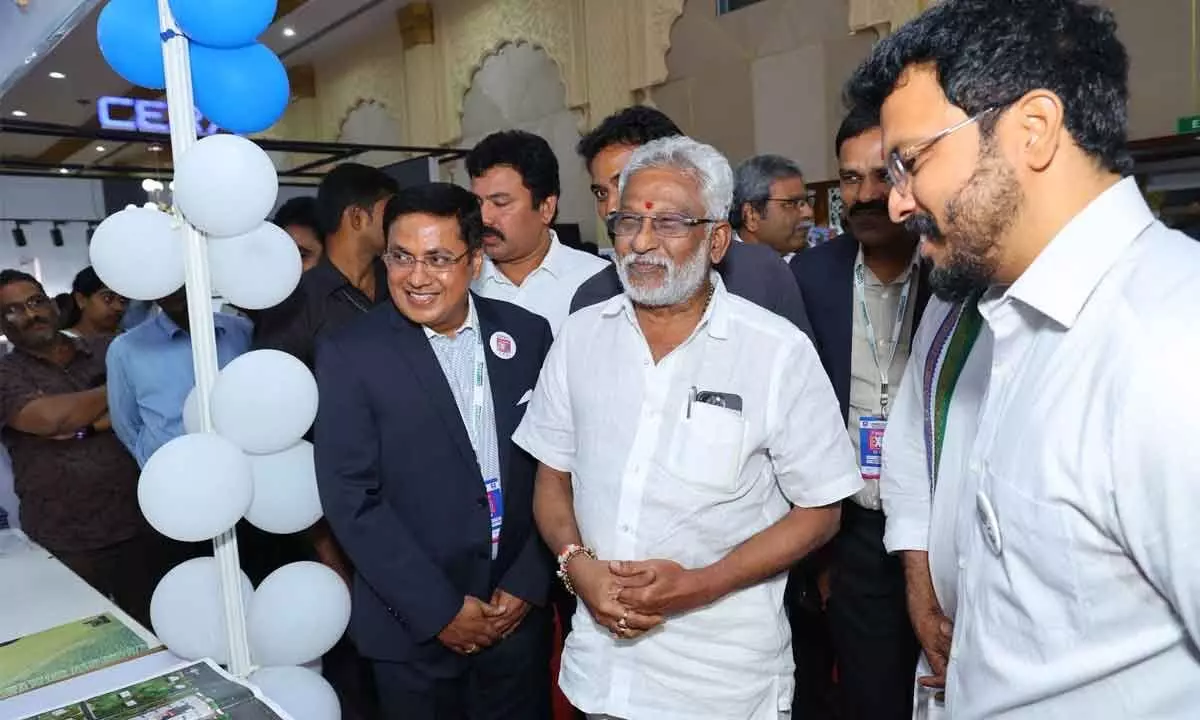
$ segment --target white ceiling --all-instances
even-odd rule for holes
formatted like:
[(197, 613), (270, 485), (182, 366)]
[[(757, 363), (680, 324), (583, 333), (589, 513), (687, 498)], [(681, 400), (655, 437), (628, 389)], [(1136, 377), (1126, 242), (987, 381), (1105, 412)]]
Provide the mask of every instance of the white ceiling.
[[(97, 7), (7, 93), (0, 100), (0, 119), (14, 119), (13, 110), (26, 113), (22, 120), (79, 126), (94, 118), (97, 97), (126, 94), (131, 86), (110, 69), (101, 56), (96, 41)], [(296, 10), (270, 27), (260, 40), (281, 56), (288, 66), (313, 62), (337, 52), (386, 22), (395, 22), (395, 11), (408, 0), (309, 0)], [(147, 153), (140, 147), (119, 147), (112, 143), (92, 142), (89, 146), (69, 159), (68, 164), (91, 164), (101, 159), (108, 161), (118, 159), (124, 164), (153, 166), (155, 155)], [(0, 133), (0, 158), (32, 159), (49, 149), (58, 138)], [(54, 79), (48, 75), (52, 72), (63, 73), (66, 78)], [(294, 36), (284, 36), (284, 27), (295, 30)], [(0, 45), (8, 31), (0, 27)], [(96, 151), (97, 146), (105, 147), (105, 152)]]

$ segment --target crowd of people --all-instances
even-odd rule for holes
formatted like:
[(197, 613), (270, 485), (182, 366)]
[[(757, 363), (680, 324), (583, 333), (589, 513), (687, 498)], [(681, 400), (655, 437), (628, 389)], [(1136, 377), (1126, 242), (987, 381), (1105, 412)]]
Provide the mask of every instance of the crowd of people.
[[(943, 0), (879, 43), (845, 85), (846, 116), (832, 141), (848, 232), (814, 247), (806, 242), (814, 218), (801, 168), (779, 155), (754, 156), (737, 166), (653, 108), (635, 105), (604, 119), (577, 144), (614, 252), (610, 262), (561, 242), (554, 229), (560, 192), (558, 160), (544, 138), (514, 129), (489, 135), (467, 154), (470, 189), (442, 182), (402, 188), (374, 167), (343, 163), (324, 177), (315, 198), (289, 201), (274, 219), (295, 238), (307, 268), (295, 293), (275, 309), (215, 314), (220, 364), (252, 348), (282, 349), (313, 367), (321, 397), (312, 437), (324, 519), (304, 534), (278, 538), (241, 526), (244, 565), (255, 581), (290, 559), (318, 558), (346, 578), (354, 606), (347, 638), (324, 663), (349, 718), (548, 720), (555, 683), (579, 715), (600, 720), (902, 719), (935, 694), (950, 717), (1193, 718), (1200, 712), (1200, 533), (1189, 514), (1200, 505), (1194, 413), (1200, 245), (1156, 221), (1132, 177), (1125, 142), (1128, 60), (1110, 12), (1082, 0)], [(30, 275), (0, 271), (0, 326), (15, 349), (0, 361), (0, 410), (25, 532), (140, 620), (157, 578), (177, 560), (207, 550), (165, 542), (141, 520), (135, 492), (139, 464), (183, 430), (182, 404), (193, 383), (186, 297), (180, 290), (135, 324), (121, 319), (127, 304), (87, 269), (76, 280), (68, 318)]]

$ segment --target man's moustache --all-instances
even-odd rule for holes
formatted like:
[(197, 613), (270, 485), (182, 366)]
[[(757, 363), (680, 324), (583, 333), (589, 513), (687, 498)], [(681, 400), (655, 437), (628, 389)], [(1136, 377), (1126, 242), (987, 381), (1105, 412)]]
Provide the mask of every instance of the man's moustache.
[(485, 239), (490, 236), (502, 242), (506, 242), (506, 239), (503, 233), (498, 229), (492, 226), (485, 226), (482, 234)]
[(870, 201), (855, 204), (850, 208), (849, 213), (851, 217), (868, 214), (884, 215), (888, 214), (888, 206), (886, 201), (882, 200)]

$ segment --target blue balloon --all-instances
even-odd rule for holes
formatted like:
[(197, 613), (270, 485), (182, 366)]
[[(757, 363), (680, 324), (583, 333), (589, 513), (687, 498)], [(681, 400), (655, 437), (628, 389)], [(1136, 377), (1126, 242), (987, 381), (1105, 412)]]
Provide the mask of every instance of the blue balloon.
[(221, 128), (237, 134), (251, 134), (266, 130), (282, 116), (289, 102), (290, 88), (286, 70), (281, 62), (270, 49), (261, 44), (234, 49), (217, 49), (193, 43), (190, 47), (190, 56), (195, 104), (202, 114)]
[(151, 89), (164, 89), (166, 84), (156, 0), (110, 0), (100, 13), (97, 25), (97, 37), (100, 50), (104, 58), (116, 73), (132, 84)]
[(258, 36), (268, 28), (274, 19), (277, 6), (277, 0), (170, 0), (170, 6), (176, 22), (183, 33), (193, 42), (215, 48), (227, 49), (244, 47), (255, 43)]

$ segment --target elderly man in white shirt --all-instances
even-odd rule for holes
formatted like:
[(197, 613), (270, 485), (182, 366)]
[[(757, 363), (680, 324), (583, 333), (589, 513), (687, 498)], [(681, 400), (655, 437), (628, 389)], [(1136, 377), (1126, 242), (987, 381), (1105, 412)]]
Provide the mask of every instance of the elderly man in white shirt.
[(884, 439), (882, 473), (879, 487), (886, 518), (884, 545), (888, 552), (901, 554), (904, 566), (909, 616), (924, 652), (918, 671), (918, 684), (914, 706), (914, 718), (928, 717), (945, 709), (937, 689), (944, 687), (957, 602), (957, 585), (960, 557), (956, 547), (958, 535), (973, 532), (974, 479), (968, 469), (968, 459), (976, 436), (978, 416), (987, 388), (991, 358), (991, 338), (974, 302), (951, 303), (934, 298), (930, 300), (912, 346), (912, 350)]
[(727, 292), (712, 266), (728, 248), (732, 173), (723, 155), (689, 138), (673, 136), (638, 148), (621, 176), (621, 209), (608, 218), (625, 294), (571, 315), (556, 341), (514, 441), (540, 460), (534, 512), (543, 538), (559, 558), (560, 577), (582, 600), (564, 651), (560, 684), (567, 697), (586, 714), (628, 720), (773, 720), (790, 716), (793, 663), (783, 601), (786, 569), (835, 534), (840, 501), (863, 487), (833, 392), (809, 340), (789, 322)]
[(571, 301), (581, 284), (607, 266), (607, 260), (562, 244), (551, 226), (557, 213), (560, 185), (558, 162), (547, 141), (539, 136), (520, 130), (506, 130), (487, 136), (472, 149), (466, 159), (472, 190), (481, 200), (484, 221), (489, 232), (485, 239), (486, 257), (482, 271), (472, 286), (473, 291), (484, 297), (510, 302), (546, 318), (555, 334), (569, 313)]
[(947, 678), (947, 709), (954, 718), (1195, 718), (1200, 710), (1200, 528), (1193, 515), (1200, 506), (1199, 384), (1194, 380), (1200, 363), (1200, 244), (1158, 222), (1127, 172), (1126, 119), (1128, 61), (1111, 11), (1085, 0), (943, 0), (879, 44), (849, 82), (847, 96), (852, 104), (879, 109), (892, 182), (891, 213), (925, 236), (924, 251), (935, 263), (930, 282), (948, 298), (984, 293), (978, 307), (993, 339), (989, 382), (966, 461), (974, 492), (957, 509), (974, 520), (957, 526), (958, 573), (953, 643)]

